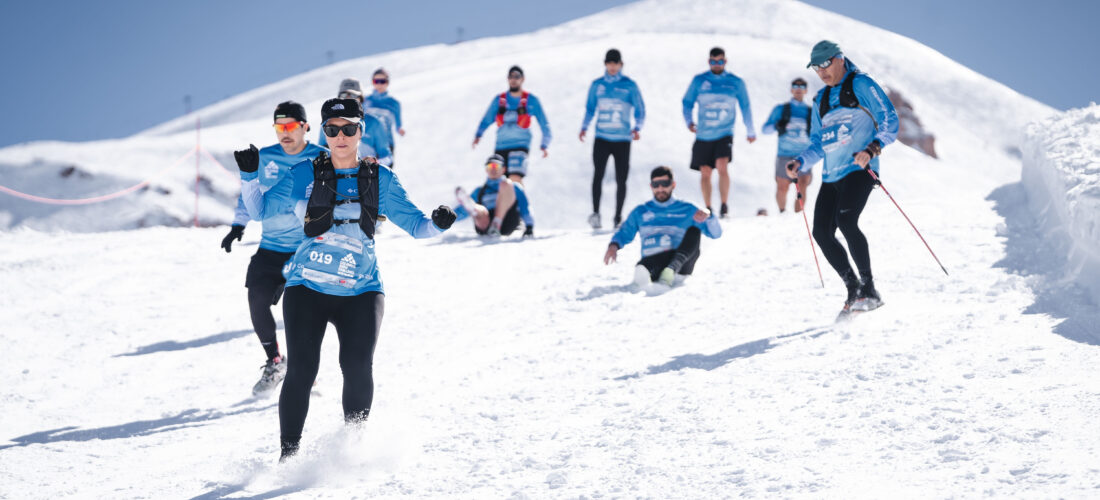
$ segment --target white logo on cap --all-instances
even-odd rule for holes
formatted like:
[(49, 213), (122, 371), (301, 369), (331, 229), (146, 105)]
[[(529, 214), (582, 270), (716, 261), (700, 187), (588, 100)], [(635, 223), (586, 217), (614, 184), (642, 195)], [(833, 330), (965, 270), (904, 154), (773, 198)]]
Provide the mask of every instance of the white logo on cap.
[(343, 110), (344, 108), (345, 107), (341, 104), (335, 104), (332, 108), (332, 110)]

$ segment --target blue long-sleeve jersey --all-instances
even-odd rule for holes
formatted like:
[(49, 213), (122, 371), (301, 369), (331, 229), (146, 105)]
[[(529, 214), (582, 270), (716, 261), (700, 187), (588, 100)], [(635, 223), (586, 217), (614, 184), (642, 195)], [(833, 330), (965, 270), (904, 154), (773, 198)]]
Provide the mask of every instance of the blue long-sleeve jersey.
[[(470, 196), (475, 202), (487, 208), (491, 215), (495, 209), (500, 184), (503, 178), (499, 179), (487, 179), (485, 184), (474, 189)], [(522, 186), (518, 183), (513, 183), (516, 196), (516, 205), (521, 218), (527, 226), (533, 226), (535, 222), (530, 210), (528, 199)], [(457, 216), (456, 220), (461, 220), (473, 216), (464, 209), (460, 204), (455, 210)]]
[(611, 243), (617, 244), (620, 249), (631, 242), (638, 233), (641, 237), (641, 256), (645, 257), (667, 251), (676, 249), (680, 244), (686, 231), (691, 227), (699, 227), (703, 235), (716, 239), (722, 235), (722, 229), (716, 216), (712, 214), (702, 222), (695, 222), (693, 218), (698, 208), (691, 203), (672, 197), (663, 203), (653, 199), (633, 209), (612, 238)]
[[(519, 148), (530, 148), (532, 136), (530, 129), (521, 127), (517, 124), (518, 114), (517, 110), (520, 103), (521, 97), (512, 96), (511, 92), (506, 92), (506, 110), (503, 117), (503, 124), (497, 131), (495, 150), (501, 150)], [(549, 124), (539, 100), (532, 94), (528, 93), (527, 102), (527, 114), (539, 124), (542, 135), (540, 148), (548, 148), (552, 137)], [(493, 97), (485, 114), (479, 125), (475, 135), (479, 139), (488, 127), (496, 121), (499, 105), (499, 94)]]
[(378, 118), (384, 125), (390, 145), (394, 145), (394, 132), (398, 129), (402, 128), (401, 107), (400, 103), (387, 92), (380, 93), (376, 91), (367, 96), (363, 104), (364, 112)]
[[(287, 287), (302, 285), (318, 292), (330, 295), (351, 296), (373, 291), (384, 292), (375, 254), (375, 240), (368, 238), (357, 223), (332, 225), (328, 231), (317, 237), (305, 239), (295, 248), (295, 254), (283, 269)], [(432, 237), (443, 232), (418, 208), (413, 204), (397, 177), (390, 168), (380, 167), (378, 180), (379, 194), (378, 212), (416, 238)], [(288, 175), (280, 180), (276, 198), (270, 201), (280, 211), (290, 211), (295, 214), (299, 229), (304, 227), (304, 217), (308, 199), (313, 187), (314, 177), (312, 161), (304, 161), (292, 167)], [(261, 192), (258, 180), (244, 181), (242, 189), (246, 206), (263, 206), (273, 191)], [(361, 216), (358, 202), (336, 205), (333, 213), (334, 219), (357, 219)], [(357, 178), (337, 178), (337, 191), (340, 197), (349, 198), (358, 196)], [(336, 174), (355, 174), (359, 169), (355, 167), (350, 169), (337, 169)]]
[(259, 248), (281, 252), (294, 252), (305, 237), (302, 222), (294, 213), (294, 206), (285, 202), (290, 193), (288, 179), (291, 169), (299, 163), (312, 161), (318, 154), (326, 149), (308, 142), (304, 149), (296, 155), (287, 155), (280, 144), (268, 146), (259, 151), (258, 171), (249, 173), (241, 172), (241, 179), (246, 184), (253, 182), (261, 197), (249, 204), (242, 184), (242, 193), (238, 200), (238, 207), (235, 223), (239, 220), (242, 208), (250, 219), (262, 222), (262, 233)]
[(785, 133), (779, 136), (778, 141), (777, 156), (786, 156), (793, 157), (798, 155), (810, 145), (809, 131), (807, 127), (807, 118), (811, 112), (811, 107), (803, 102), (793, 98), (787, 103), (778, 105), (773, 109), (766, 122), (762, 127), (762, 134), (777, 132), (776, 123), (781, 119), (784, 107), (788, 104), (790, 105), (790, 117), (785, 129)]
[[(613, 76), (605, 73), (605, 75), (593, 81), (590, 87), (586, 103), (586, 113), (580, 130), (585, 131), (595, 115), (596, 119), (595, 134), (597, 138), (613, 142), (628, 142), (632, 140), (631, 132), (641, 130), (645, 117), (645, 107), (640, 90), (634, 81), (620, 73)], [(631, 128), (631, 114), (634, 119), (634, 126)]]
[[(359, 157), (375, 157), (380, 165), (389, 166), (392, 162), (392, 153), (390, 149), (391, 140), (381, 120), (368, 114), (363, 117), (361, 129), (362, 133), (358, 149)], [(319, 141), (320, 145), (327, 146), (327, 138), (322, 129)]]
[[(727, 136), (732, 136), (737, 115), (736, 107), (740, 107), (748, 137), (756, 137), (756, 132), (753, 123), (749, 98), (746, 86), (742, 79), (728, 72), (718, 74), (708, 71), (694, 77), (682, 101), (684, 119), (688, 125), (696, 124), (696, 135), (698, 140), (711, 141)], [(698, 120), (693, 120), (693, 111), (697, 101), (699, 105)]]
[[(822, 174), (823, 182), (834, 182), (861, 168), (854, 162), (854, 155), (865, 148), (874, 140), (878, 140), (883, 147), (894, 142), (898, 132), (898, 118), (894, 107), (881, 88), (866, 74), (861, 73), (853, 63), (845, 59), (846, 75), (853, 71), (858, 72), (853, 80), (853, 90), (861, 106), (854, 108), (843, 107), (839, 105), (842, 83), (830, 88), (830, 109), (822, 119), (819, 110), (824, 88), (815, 95), (812, 113), (812, 131), (809, 145), (798, 157), (802, 164), (800, 171), (809, 172), (814, 164), (821, 159), (825, 160)], [(875, 156), (868, 165), (877, 173), (879, 169), (879, 158)]]

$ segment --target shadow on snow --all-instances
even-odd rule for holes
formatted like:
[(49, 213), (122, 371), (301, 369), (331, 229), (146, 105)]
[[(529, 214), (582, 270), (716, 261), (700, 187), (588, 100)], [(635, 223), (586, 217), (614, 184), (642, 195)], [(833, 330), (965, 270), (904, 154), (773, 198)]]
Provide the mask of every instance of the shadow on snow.
[[(239, 338), (249, 336), (254, 334), (252, 329), (239, 330), (229, 331), (183, 342), (171, 341), (166, 341), (139, 347), (132, 352), (119, 354), (112, 357), (119, 357), (145, 355), (160, 352), (176, 351), (190, 349), (233, 340)], [(277, 325), (277, 329), (283, 329), (283, 325), (280, 321)]]
[(229, 497), (229, 495), (242, 491), (247, 485), (247, 483), (238, 485), (229, 485), (221, 486), (201, 495), (193, 497), (191, 500), (215, 500), (232, 498), (236, 500), (263, 500), (282, 496), (306, 490), (309, 488), (302, 486), (287, 486), (251, 496), (243, 497)]
[(1028, 283), (1035, 293), (1035, 302), (1025, 310), (1025, 314), (1045, 314), (1064, 320), (1054, 327), (1054, 332), (1070, 340), (1091, 345), (1100, 345), (1100, 314), (1085, 290), (1065, 274), (1067, 249), (1063, 248), (1062, 239), (1045, 234), (1030, 205), (1026, 189), (1022, 183), (1013, 183), (995, 189), (986, 199), (995, 203), (994, 210), (1005, 219), (1005, 257), (994, 265), (1028, 278)]
[(803, 336), (810, 338), (816, 338), (832, 330), (832, 326), (810, 328), (795, 332), (753, 341), (734, 346), (714, 354), (701, 354), (695, 353), (676, 356), (670, 361), (661, 365), (651, 366), (645, 371), (616, 377), (615, 380), (624, 380), (641, 377), (643, 375), (653, 375), (686, 369), (700, 369), (709, 371), (724, 366), (737, 359), (747, 358), (764, 353), (779, 345), (785, 344), (787, 339)]
[(8, 439), (16, 444), (0, 445), (0, 451), (7, 448), (37, 444), (45, 444), (64, 441), (78, 442), (96, 440), (124, 439), (172, 431), (185, 428), (202, 426), (211, 421), (230, 416), (264, 411), (277, 406), (273, 403), (266, 406), (244, 408), (228, 412), (213, 410), (188, 409), (176, 415), (160, 419), (136, 421), (118, 425), (89, 429), (81, 429), (71, 426), (28, 434)]

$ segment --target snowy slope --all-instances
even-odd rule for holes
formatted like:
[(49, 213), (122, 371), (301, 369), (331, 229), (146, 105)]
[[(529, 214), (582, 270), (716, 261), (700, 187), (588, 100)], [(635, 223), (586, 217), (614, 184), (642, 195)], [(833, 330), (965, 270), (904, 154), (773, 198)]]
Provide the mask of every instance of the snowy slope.
[[(376, 397), (371, 419), (361, 432), (342, 428), (336, 341), (327, 341), (299, 461), (278, 467), (276, 400), (247, 398), (263, 359), (248, 320), (242, 280), (260, 231), (254, 224), (228, 256), (217, 246), (225, 228), (160, 228), (80, 234), (17, 229), (0, 233), (0, 340), (6, 348), (0, 391), (0, 498), (396, 498), (620, 498), (1096, 496), (1100, 411), (1097, 344), (1059, 332), (1060, 318), (1039, 309), (1031, 278), (1004, 262), (1043, 257), (1016, 234), (1004, 207), (1026, 203), (1026, 197), (1004, 195), (1004, 185), (1020, 181), (1019, 147), (1025, 125), (1051, 111), (907, 39), (794, 2), (640, 2), (532, 34), (402, 51), (335, 65), (265, 87), (203, 110), (203, 144), (223, 160), (240, 144), (270, 142), (268, 110), (285, 97), (305, 102), (312, 115), (339, 80), (384, 65), (395, 75), (394, 91), (407, 107), (409, 135), (399, 142), (398, 172), (415, 201), (426, 207), (449, 199), (453, 185), (475, 183), (490, 146), (468, 150), (476, 122), (513, 62), (526, 67), (529, 88), (545, 101), (556, 135), (549, 160), (535, 159), (529, 180), (540, 238), (486, 243), (462, 223), (439, 240), (415, 241), (387, 225), (377, 250), (387, 288), (386, 317), (375, 360)], [(651, 117), (635, 152), (629, 204), (643, 200), (648, 167), (668, 162), (680, 180), (677, 194), (697, 201), (699, 188), (686, 167), (691, 138), (679, 118), (679, 98), (712, 44), (726, 47), (732, 70), (748, 79), (759, 125), (794, 75), (803, 75), (808, 47), (823, 36), (838, 40), (861, 67), (914, 101), (942, 156), (938, 162), (899, 144), (886, 148), (882, 178), (952, 273), (945, 277), (884, 194), (873, 193), (863, 218), (886, 307), (842, 327), (830, 323), (843, 298), (837, 277), (826, 269), (827, 290), (819, 289), (801, 217), (741, 217), (770, 202), (773, 135), (750, 146), (737, 136), (734, 211), (720, 240), (705, 240), (696, 276), (669, 292), (627, 286), (637, 249), (631, 244), (612, 267), (599, 262), (609, 236), (576, 229), (588, 211), (589, 148), (576, 141), (587, 82), (599, 75), (603, 50), (616, 45), (646, 97)], [(194, 144), (193, 123), (183, 118), (126, 140), (80, 144), (30, 144), (0, 150), (3, 183), (49, 184), (47, 195), (77, 197), (77, 187), (122, 188), (182, 155)], [(75, 230), (134, 227), (151, 213), (190, 220), (192, 163), (157, 182), (171, 194), (148, 193), (89, 209), (30, 209), (3, 201), (12, 223)], [(210, 222), (227, 219), (235, 182), (204, 163), (210, 191), (200, 202)], [(92, 177), (56, 178), (58, 169), (75, 162)]]
[[(477, 124), (494, 94), (504, 89), (506, 68), (520, 63), (527, 70), (527, 87), (543, 101), (555, 135), (549, 159), (533, 159), (528, 187), (542, 227), (580, 227), (590, 210), (588, 203), (555, 203), (583, 196), (591, 170), (591, 144), (576, 141), (588, 84), (602, 73), (602, 54), (612, 45), (624, 51), (625, 73), (637, 81), (647, 101), (649, 116), (642, 140), (632, 148), (635, 186), (654, 165), (665, 164), (686, 176), (692, 136), (683, 125), (679, 102), (693, 74), (706, 70), (706, 50), (717, 44), (727, 49), (731, 70), (747, 80), (758, 129), (773, 105), (788, 99), (787, 82), (799, 75), (818, 85), (816, 76), (804, 68), (811, 45), (823, 37), (837, 40), (851, 58), (883, 84), (901, 91), (920, 112), (925, 126), (939, 137), (943, 161), (969, 173), (983, 172), (976, 181), (989, 188), (1018, 176), (1017, 154), (1024, 126), (1052, 110), (962, 66), (912, 40), (793, 1), (644, 1), (529, 34), (397, 51), (335, 64), (248, 92), (200, 110), (202, 146), (232, 170), (231, 151), (251, 143), (271, 144), (270, 114), (276, 103), (288, 98), (302, 102), (316, 121), (321, 103), (332, 94), (341, 77), (365, 77), (380, 65), (394, 74), (393, 94), (403, 101), (408, 135), (398, 141), (398, 166), (404, 183), (427, 202), (449, 201), (453, 185), (480, 182), (482, 161), (492, 152), (493, 131), (476, 151), (469, 148)], [(126, 187), (175, 162), (195, 144), (195, 118), (184, 117), (128, 139), (77, 144), (33, 143), (0, 149), (0, 176), (8, 186), (25, 192), (55, 197), (84, 198)], [(146, 193), (88, 207), (56, 208), (0, 196), (0, 223), (44, 229), (93, 230), (134, 228), (159, 223), (190, 224), (194, 209), (194, 163), (190, 158), (154, 184), (171, 194)], [(739, 125), (735, 149), (734, 209), (740, 214), (754, 214), (756, 207), (769, 205), (775, 135), (748, 146)], [(227, 223), (237, 186), (233, 179), (204, 158), (199, 216), (202, 224)], [(74, 164), (94, 178), (59, 180), (58, 171)], [(629, 194), (630, 204), (645, 199), (637, 189)]]

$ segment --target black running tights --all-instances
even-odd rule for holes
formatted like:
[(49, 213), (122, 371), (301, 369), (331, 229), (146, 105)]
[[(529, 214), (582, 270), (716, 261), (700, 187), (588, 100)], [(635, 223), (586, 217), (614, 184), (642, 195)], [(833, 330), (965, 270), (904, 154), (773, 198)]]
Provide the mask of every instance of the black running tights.
[(304, 286), (294, 286), (286, 289), (284, 299), (284, 321), (286, 334), (288, 367), (279, 402), (280, 432), (283, 441), (297, 443), (300, 439), (308, 410), (310, 393), (319, 368), (322, 341), (328, 322), (334, 324), (340, 345), (339, 360), (344, 382), (342, 399), (345, 421), (354, 422), (367, 418), (373, 398), (372, 362), (376, 343), (384, 311), (384, 295), (378, 292), (369, 292), (354, 296), (336, 296), (319, 293)]
[(620, 220), (626, 196), (626, 185), (629, 172), (630, 142), (613, 142), (596, 138), (593, 150), (593, 158), (595, 169), (592, 187), (593, 213), (599, 213), (602, 185), (609, 157), (614, 157), (616, 186), (617, 184), (615, 217)]
[(858, 221), (874, 185), (872, 177), (863, 170), (850, 173), (838, 181), (829, 183), (823, 183), (816, 201), (813, 225), (813, 236), (819, 245), (825, 257), (842, 278), (851, 271), (848, 254), (835, 235), (838, 227), (844, 237), (860, 275), (865, 279), (871, 279), (871, 266), (867, 240), (858, 226)]

